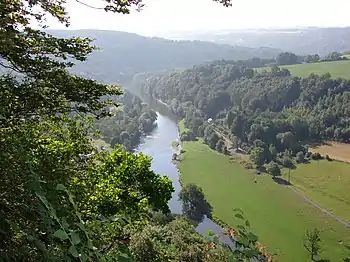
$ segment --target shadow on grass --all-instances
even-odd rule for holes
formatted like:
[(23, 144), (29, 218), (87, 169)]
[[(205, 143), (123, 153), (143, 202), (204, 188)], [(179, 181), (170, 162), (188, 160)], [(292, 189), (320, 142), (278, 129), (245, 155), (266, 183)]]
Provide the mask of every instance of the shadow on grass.
[(280, 177), (274, 177), (271, 179), (275, 180), (273, 181), (281, 185), (292, 185), (291, 183), (284, 179)]

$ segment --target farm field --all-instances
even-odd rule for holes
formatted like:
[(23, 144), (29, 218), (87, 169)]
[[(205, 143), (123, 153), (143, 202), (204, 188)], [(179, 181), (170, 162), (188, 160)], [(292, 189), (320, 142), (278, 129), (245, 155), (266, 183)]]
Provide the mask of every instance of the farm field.
[[(215, 216), (234, 227), (238, 221), (234, 218), (232, 209), (241, 208), (252, 226), (252, 230), (260, 237), (260, 242), (266, 246), (271, 254), (276, 254), (276, 261), (308, 261), (307, 254), (303, 246), (302, 238), (306, 230), (316, 228), (321, 229), (321, 237), (325, 244), (324, 251), (320, 257), (324, 259), (331, 259), (331, 261), (341, 261), (346, 255), (344, 246), (339, 243), (350, 243), (349, 229), (312, 206), (285, 186), (275, 183), (269, 175), (261, 175), (257, 176), (245, 169), (236, 162), (232, 161), (229, 157), (212, 150), (199, 141), (196, 142), (184, 142), (183, 147), (185, 151), (183, 155), (183, 161), (178, 164), (183, 184), (194, 183), (202, 187), (207, 199), (213, 207)], [(300, 175), (293, 172), (293, 179)], [(253, 183), (255, 175), (257, 183)], [(336, 191), (335, 185), (332, 190)]]
[[(330, 211), (344, 220), (350, 223), (350, 195), (349, 191), (350, 183), (350, 164), (336, 161), (318, 160), (320, 161), (312, 161), (311, 163), (298, 165), (296, 169), (291, 171), (291, 183), (300, 191), (323, 208)], [(284, 170), (284, 175), (286, 179), (288, 171)]]
[[(320, 75), (328, 72), (331, 74), (332, 78), (336, 78), (340, 77), (348, 79), (350, 79), (350, 60), (346, 60), (344, 61), (338, 61), (326, 62), (314, 63), (302, 64), (283, 66), (279, 66), (282, 68), (286, 68), (292, 72), (290, 73), (294, 76), (305, 77), (313, 73)], [(268, 70), (270, 69), (265, 67), (263, 68), (259, 68), (258, 71), (261, 71), (265, 69)]]
[(312, 147), (309, 150), (314, 153), (319, 153), (324, 156), (328, 155), (333, 159), (350, 163), (350, 144), (339, 143), (337, 142), (332, 141), (328, 141), (323, 144)]

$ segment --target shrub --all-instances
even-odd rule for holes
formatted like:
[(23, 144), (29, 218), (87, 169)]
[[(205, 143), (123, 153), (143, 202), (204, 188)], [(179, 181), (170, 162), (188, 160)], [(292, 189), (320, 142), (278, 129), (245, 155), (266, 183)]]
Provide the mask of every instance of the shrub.
[(279, 176), (281, 176), (281, 171), (277, 163), (273, 161), (267, 166), (266, 171), (274, 177)]
[(305, 160), (304, 153), (301, 151), (297, 153), (296, 156), (296, 162), (299, 163), (303, 163)]
[(313, 160), (318, 160), (323, 159), (323, 158), (320, 153), (313, 153), (311, 157)]
[(326, 160), (330, 161), (334, 160), (330, 158), (328, 154), (327, 154), (325, 158), (326, 158)]
[(291, 168), (293, 167), (293, 163), (292, 159), (288, 156), (284, 156), (282, 159), (282, 164), (284, 167)]

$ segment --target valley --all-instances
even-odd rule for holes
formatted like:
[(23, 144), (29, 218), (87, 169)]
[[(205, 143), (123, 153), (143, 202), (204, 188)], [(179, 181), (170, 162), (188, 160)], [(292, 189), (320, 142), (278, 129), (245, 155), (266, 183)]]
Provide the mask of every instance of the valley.
[[(250, 3), (227, 0), (189, 1), (104, 0), (91, 4), (87, 1), (16, 1), (3, 1), (0, 6), (0, 240), (0, 261), (11, 262), (59, 261), (208, 262), (317, 262), (350, 262), (350, 256), (350, 48), (349, 27), (298, 27), (279, 29), (242, 29), (255, 24), (292, 22), (298, 24), (317, 21), (336, 24), (347, 3), (326, 5), (319, 2), (306, 11), (307, 2), (279, 3)], [(177, 29), (182, 29), (182, 40), (160, 38), (160, 31), (169, 35)], [(237, 21), (242, 30), (232, 32), (234, 25)]]

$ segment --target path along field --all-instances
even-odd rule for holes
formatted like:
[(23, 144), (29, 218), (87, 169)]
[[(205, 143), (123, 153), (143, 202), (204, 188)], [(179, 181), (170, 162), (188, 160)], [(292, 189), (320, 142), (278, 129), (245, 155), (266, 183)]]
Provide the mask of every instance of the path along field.
[[(238, 222), (233, 215), (233, 208), (241, 208), (252, 225), (252, 229), (260, 238), (260, 242), (266, 245), (271, 254), (276, 254), (276, 261), (288, 262), (301, 261), (308, 261), (307, 254), (303, 246), (302, 238), (307, 229), (320, 228), (321, 236), (325, 243), (324, 251), (321, 257), (337, 261), (341, 261), (347, 255), (343, 244), (350, 243), (350, 230), (311, 205), (291, 190), (274, 182), (269, 175), (254, 175), (236, 162), (230, 161), (229, 157), (212, 150), (198, 140), (197, 142), (183, 142), (184, 151), (183, 161), (178, 164), (183, 184), (195, 183), (202, 187), (207, 198), (214, 210), (214, 215), (234, 227)], [(254, 183), (254, 176), (256, 177), (258, 183)], [(293, 179), (297, 177), (297, 174), (293, 174)], [(319, 180), (315, 180), (316, 187)]]
[[(319, 161), (314, 161), (308, 164), (298, 165), (297, 169), (291, 171), (291, 182), (296, 189), (311, 199), (323, 208), (331, 212), (335, 215), (340, 217), (345, 221), (350, 222), (350, 164), (342, 162), (334, 161), (321, 160)], [(285, 178), (287, 178), (287, 172), (285, 169), (284, 174)], [(350, 228), (349, 233), (350, 235)]]
[(347, 144), (330, 141), (328, 141), (323, 144), (312, 147), (309, 150), (314, 153), (319, 153), (324, 156), (328, 154), (330, 158), (335, 159), (341, 161), (350, 163), (350, 144)]
[[(299, 64), (295, 65), (281, 66), (281, 68), (286, 68), (291, 71), (292, 76), (296, 76), (303, 77), (309, 76), (312, 73), (319, 75), (320, 75), (324, 74), (328, 72), (331, 74), (332, 78), (336, 78), (340, 77), (348, 79), (350, 79), (350, 60), (344, 60), (346, 61), (341, 61), (323, 62), (317, 63)], [(263, 68), (259, 68), (256, 70), (260, 71), (265, 70), (263, 69), (269, 70), (269, 68), (265, 67)]]

